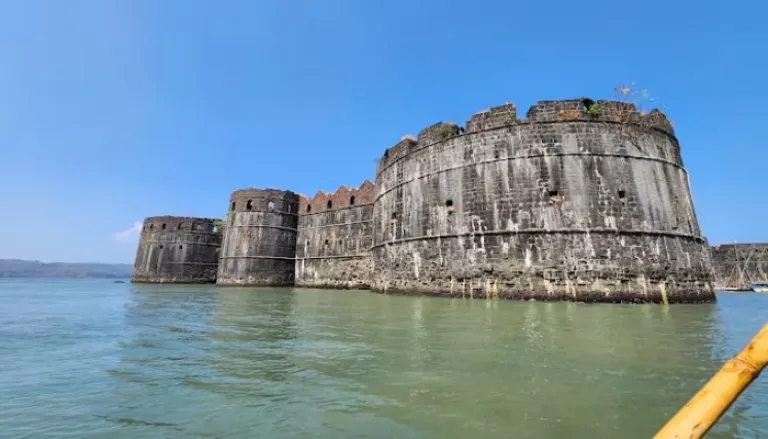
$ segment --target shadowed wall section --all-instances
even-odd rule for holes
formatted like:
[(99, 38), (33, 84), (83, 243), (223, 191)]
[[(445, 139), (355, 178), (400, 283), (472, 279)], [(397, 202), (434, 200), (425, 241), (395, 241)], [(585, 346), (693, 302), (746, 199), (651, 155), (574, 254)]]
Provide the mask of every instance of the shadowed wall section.
[(701, 235), (677, 139), (667, 118), (657, 110), (641, 115), (632, 104), (577, 99), (561, 101), (542, 101), (532, 106), (524, 119), (517, 119), (515, 105), (508, 104), (473, 115), (464, 129), (454, 124), (438, 123), (423, 130), (416, 139), (406, 138), (385, 152), (377, 168), (374, 202), (373, 259), (373, 287), (376, 291), (478, 297), (615, 302), (703, 302), (715, 300), (708, 245)]
[(292, 192), (273, 189), (257, 189), (251, 188), (234, 191), (231, 196), (218, 273), (217, 284), (224, 285), (242, 285), (287, 286), (294, 284), (294, 274), (295, 254), (299, 201), (298, 195)]
[(333, 195), (320, 191), (313, 199), (301, 196), (296, 255), (296, 286), (345, 288), (368, 288), (371, 274), (372, 218), (373, 207), (372, 203), (373, 185), (370, 181), (365, 181), (359, 188), (351, 189), (341, 186)]
[(145, 219), (142, 230), (132, 276), (132, 282), (139, 283), (215, 283), (222, 236), (221, 232), (214, 223), (215, 219), (166, 216), (158, 216)]

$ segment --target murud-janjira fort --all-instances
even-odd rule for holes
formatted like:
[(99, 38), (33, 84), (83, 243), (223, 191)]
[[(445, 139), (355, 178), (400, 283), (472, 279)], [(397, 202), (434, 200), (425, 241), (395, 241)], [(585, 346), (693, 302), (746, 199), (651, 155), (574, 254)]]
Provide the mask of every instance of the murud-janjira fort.
[(215, 283), (219, 285), (280, 286), (368, 289), (386, 294), (419, 294), (451, 297), (616, 302), (694, 303), (715, 301), (712, 253), (698, 223), (678, 140), (668, 118), (657, 110), (641, 113), (630, 103), (577, 99), (536, 102), (522, 118), (511, 103), (473, 114), (464, 126), (442, 122), (426, 127), (416, 137), (406, 136), (383, 152), (376, 168), (375, 182), (366, 181), (355, 187), (342, 186), (332, 193), (320, 191), (312, 198), (289, 190), (249, 188), (235, 190), (230, 196), (226, 219), (156, 216), (145, 219), (135, 262), (132, 282), (155, 283)]

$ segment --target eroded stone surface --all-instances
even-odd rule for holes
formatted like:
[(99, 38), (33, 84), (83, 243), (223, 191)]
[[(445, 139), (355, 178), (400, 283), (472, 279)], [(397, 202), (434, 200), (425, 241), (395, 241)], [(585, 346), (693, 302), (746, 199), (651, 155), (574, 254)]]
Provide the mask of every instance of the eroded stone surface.
[(245, 189), (232, 192), (219, 265), (217, 284), (224, 285), (241, 285), (282, 286), (294, 284), (294, 264), (299, 204), (299, 195), (289, 191), (273, 189)]
[(768, 243), (740, 243), (738, 244), (722, 244), (711, 247), (712, 258), (715, 272), (716, 285), (721, 288), (745, 290), (749, 290), (753, 282), (763, 282), (768, 281)]
[(145, 219), (142, 229), (132, 276), (132, 282), (141, 283), (212, 283), (216, 281), (219, 254), (222, 240), (222, 233), (214, 223), (215, 219), (166, 216), (158, 216)]
[(313, 199), (303, 198), (300, 204), (300, 211), (296, 257), (296, 286), (361, 289), (370, 287), (372, 263), (371, 257), (372, 235), (372, 206), (373, 185), (366, 181), (362, 186), (351, 190), (343, 187), (332, 194), (318, 193)]
[[(528, 113), (528, 118), (509, 125), (514, 107), (506, 106), (472, 117), (467, 133), (423, 145), (421, 141), (390, 149), (378, 166), (374, 206), (373, 288), (378, 291), (416, 292), (440, 295), (582, 301), (693, 302), (714, 300), (711, 264), (706, 240), (701, 236), (677, 142), (665, 117), (654, 112), (652, 119), (623, 115), (627, 107), (603, 105), (615, 113), (592, 117), (579, 107), (580, 101), (560, 101), (535, 104)], [(438, 123), (428, 128), (430, 133), (437, 131)]]

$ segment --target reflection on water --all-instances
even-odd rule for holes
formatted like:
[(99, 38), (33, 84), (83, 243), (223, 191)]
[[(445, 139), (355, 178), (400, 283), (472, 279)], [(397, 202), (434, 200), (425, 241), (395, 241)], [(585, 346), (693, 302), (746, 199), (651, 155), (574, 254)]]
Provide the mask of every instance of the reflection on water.
[[(6, 398), (0, 399), (0, 430), (13, 436), (39, 436), (126, 438), (151, 437), (250, 437), (547, 438), (648, 438), (729, 358), (738, 351), (764, 322), (768, 313), (768, 297), (755, 295), (720, 295), (718, 304), (664, 307), (492, 301), (388, 296), (356, 291), (226, 288), (203, 286), (139, 286), (95, 281), (43, 282), (0, 282), (0, 294), (9, 305), (0, 311), (0, 355), (17, 358), (16, 364), (0, 363), (0, 389)], [(741, 397), (708, 438), (755, 438), (768, 429), (768, 383), (764, 377)]]

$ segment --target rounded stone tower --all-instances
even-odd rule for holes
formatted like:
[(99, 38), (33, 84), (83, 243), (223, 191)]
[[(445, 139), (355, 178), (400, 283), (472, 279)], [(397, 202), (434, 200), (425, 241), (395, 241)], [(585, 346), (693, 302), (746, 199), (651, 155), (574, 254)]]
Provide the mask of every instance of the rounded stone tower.
[(374, 201), (373, 261), (375, 290), (473, 297), (611, 302), (706, 302), (715, 300), (708, 246), (699, 228), (678, 142), (666, 117), (656, 110), (643, 115), (630, 103), (578, 99), (537, 102), (522, 120), (511, 103), (473, 115), (464, 129), (454, 124), (439, 123), (422, 130), (417, 139), (407, 137), (385, 152), (377, 168)]
[(231, 196), (230, 205), (219, 265), (217, 284), (224, 285), (242, 285), (287, 286), (294, 284), (295, 260), (299, 199), (299, 195), (290, 191), (248, 188), (234, 191)]
[(132, 275), (132, 282), (139, 283), (215, 283), (222, 235), (213, 219), (169, 216), (155, 216), (144, 220)]

